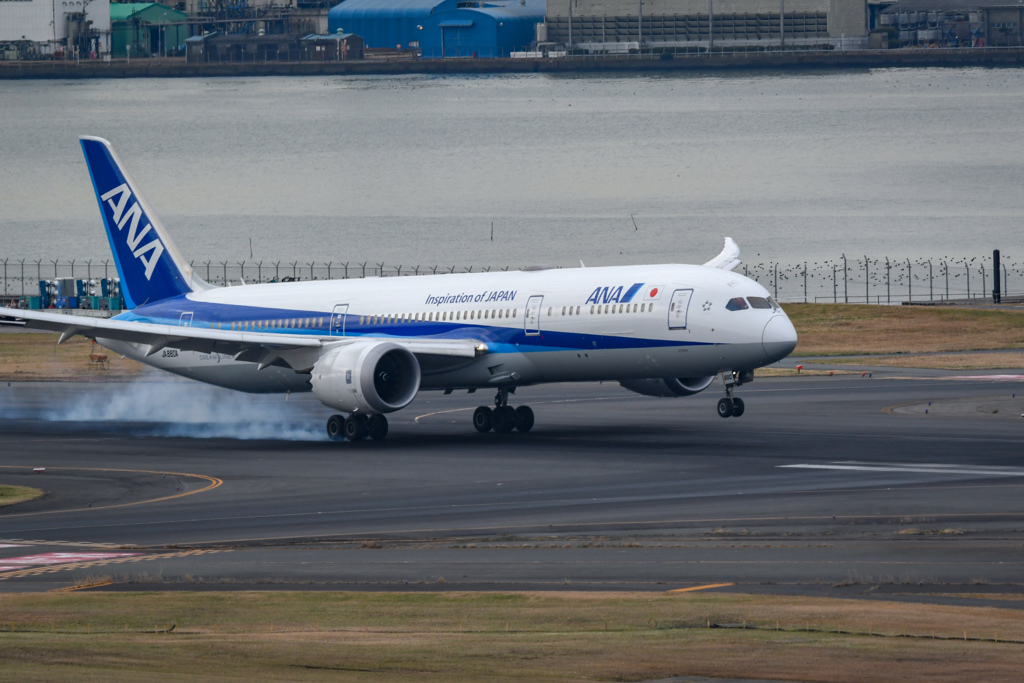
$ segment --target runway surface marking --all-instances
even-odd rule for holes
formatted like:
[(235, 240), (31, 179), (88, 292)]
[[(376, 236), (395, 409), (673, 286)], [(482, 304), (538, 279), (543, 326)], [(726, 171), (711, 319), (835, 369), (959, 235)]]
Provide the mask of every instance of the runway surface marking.
[(875, 472), (894, 472), (944, 474), (959, 474), (989, 476), (1007, 476), (1011, 477), (1024, 476), (1024, 468), (1018, 467), (999, 467), (929, 464), (894, 463), (888, 464), (874, 464), (853, 462), (822, 463), (824, 464), (809, 463), (778, 465), (776, 468), (806, 469)]
[(217, 553), (231, 552), (231, 549), (196, 549), (192, 550), (170, 553), (148, 554), (124, 554), (120, 557), (113, 557), (61, 564), (38, 566), (0, 573), (0, 581), (15, 578), (40, 575), (65, 571), (85, 569), (116, 564), (184, 557)]
[(99, 553), (91, 552), (67, 553), (56, 552), (41, 554), (1, 559), (4, 565), (0, 565), (0, 572), (24, 569), (28, 567), (50, 566), (120, 558), (138, 555), (138, 553)]
[(697, 591), (731, 586), (736, 585), (733, 583), (719, 583), (715, 584), (711, 584), (678, 589), (669, 590), (668, 593), (680, 593)]
[(1, 543), (0, 544), (0, 548), (6, 548), (21, 547), (21, 546), (17, 544)]
[[(6, 515), (4, 517), (21, 517), (95, 510), (106, 510), (161, 502), (180, 498), (206, 492), (223, 485), (223, 480), (218, 478), (200, 474), (159, 471), (107, 468), (82, 468), (54, 467), (47, 471), (61, 472), (60, 471), (110, 472), (159, 475), (194, 478), (205, 480), (209, 482), (208, 486), (192, 491), (188, 491), (167, 496), (128, 503), (61, 510), (54, 510)], [(4, 469), (32, 469), (21, 466), (0, 466)]]
[(959, 380), (980, 380), (1003, 381), (1020, 381), (1024, 380), (1024, 375), (1004, 374), (1000, 374), (998, 375), (968, 376), (952, 376), (948, 379)]

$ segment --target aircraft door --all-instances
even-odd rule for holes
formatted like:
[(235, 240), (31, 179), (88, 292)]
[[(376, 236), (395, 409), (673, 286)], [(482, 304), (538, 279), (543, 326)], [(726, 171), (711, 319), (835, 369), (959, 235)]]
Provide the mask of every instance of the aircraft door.
[(334, 307), (331, 319), (330, 328), (330, 332), (331, 336), (345, 336), (345, 330), (347, 313), (349, 306), (348, 304), (337, 304)]
[(193, 319), (193, 312), (183, 312), (180, 317), (179, 326), (184, 327), (191, 327)]
[(686, 329), (687, 325), (687, 319), (688, 307), (693, 294), (693, 289), (681, 289), (674, 291), (670, 301), (668, 316), (668, 325), (669, 329)]
[(540, 319), (543, 296), (531, 296), (528, 301), (524, 318), (524, 327), (526, 335), (539, 335), (540, 331)]

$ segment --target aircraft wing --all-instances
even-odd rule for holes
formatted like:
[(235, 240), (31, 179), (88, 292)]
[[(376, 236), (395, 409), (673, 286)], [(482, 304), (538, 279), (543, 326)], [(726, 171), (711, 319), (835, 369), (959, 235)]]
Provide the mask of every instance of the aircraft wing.
[(281, 361), (299, 371), (307, 371), (325, 348), (351, 344), (357, 342), (386, 341), (398, 344), (418, 356), (451, 356), (472, 358), (487, 351), (486, 346), (473, 339), (423, 339), (396, 337), (355, 337), (323, 338), (301, 335), (220, 330), (86, 317), (77, 315), (4, 308), (0, 307), (0, 316), (12, 317), (27, 328), (60, 332), (59, 344), (76, 335), (94, 339), (109, 339), (149, 346), (144, 355), (150, 356), (165, 348), (231, 355), (237, 360), (258, 363), (260, 369)]
[(734, 240), (730, 237), (726, 237), (723, 250), (714, 258), (702, 265), (709, 267), (719, 268), (725, 270), (734, 270), (740, 263), (740, 249)]

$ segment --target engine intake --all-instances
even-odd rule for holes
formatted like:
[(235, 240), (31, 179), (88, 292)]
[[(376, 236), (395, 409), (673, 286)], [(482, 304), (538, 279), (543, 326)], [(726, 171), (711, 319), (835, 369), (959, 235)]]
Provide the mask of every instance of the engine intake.
[(694, 395), (708, 388), (714, 380), (716, 375), (706, 377), (692, 378), (673, 378), (629, 380), (620, 381), (620, 385), (629, 390), (642, 395), (660, 397), (674, 397)]
[(370, 343), (358, 343), (328, 351), (313, 366), (311, 381), (313, 393), (323, 404), (344, 412), (383, 413), (393, 412), (407, 406), (417, 394), (420, 385), (421, 373), (418, 361), (410, 351), (392, 342), (374, 342)]

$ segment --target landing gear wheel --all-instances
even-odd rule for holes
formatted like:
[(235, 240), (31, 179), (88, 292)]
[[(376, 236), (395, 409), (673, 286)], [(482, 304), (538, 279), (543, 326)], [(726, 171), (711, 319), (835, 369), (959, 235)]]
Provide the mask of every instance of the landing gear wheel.
[(369, 424), (366, 415), (354, 414), (348, 417), (344, 423), (344, 434), (347, 439), (354, 442), (364, 439), (369, 434)]
[(732, 417), (739, 417), (743, 415), (745, 408), (744, 402), (740, 397), (732, 399), (733, 404)]
[(514, 410), (515, 418), (515, 428), (521, 432), (529, 432), (532, 428), (534, 424), (534, 414), (531, 408), (527, 406), (519, 406)]
[(368, 417), (368, 434), (370, 438), (377, 441), (382, 440), (386, 437), (389, 427), (387, 418), (381, 414), (375, 414)]
[(734, 413), (734, 403), (733, 399), (723, 398), (719, 400), (717, 407), (717, 412), (720, 417), (725, 418), (732, 416)]
[(476, 409), (473, 414), (473, 425), (476, 430), (482, 433), (486, 433), (492, 429), (492, 424), (493, 412), (491, 408), (485, 406), (481, 406)]
[(494, 409), (492, 415), (492, 427), (496, 433), (507, 433), (513, 430), (516, 425), (516, 415), (514, 410), (508, 406), (501, 406)]
[(333, 441), (338, 441), (343, 440), (345, 436), (344, 431), (344, 425), (345, 419), (340, 415), (333, 415), (328, 419), (326, 428), (328, 437)]

